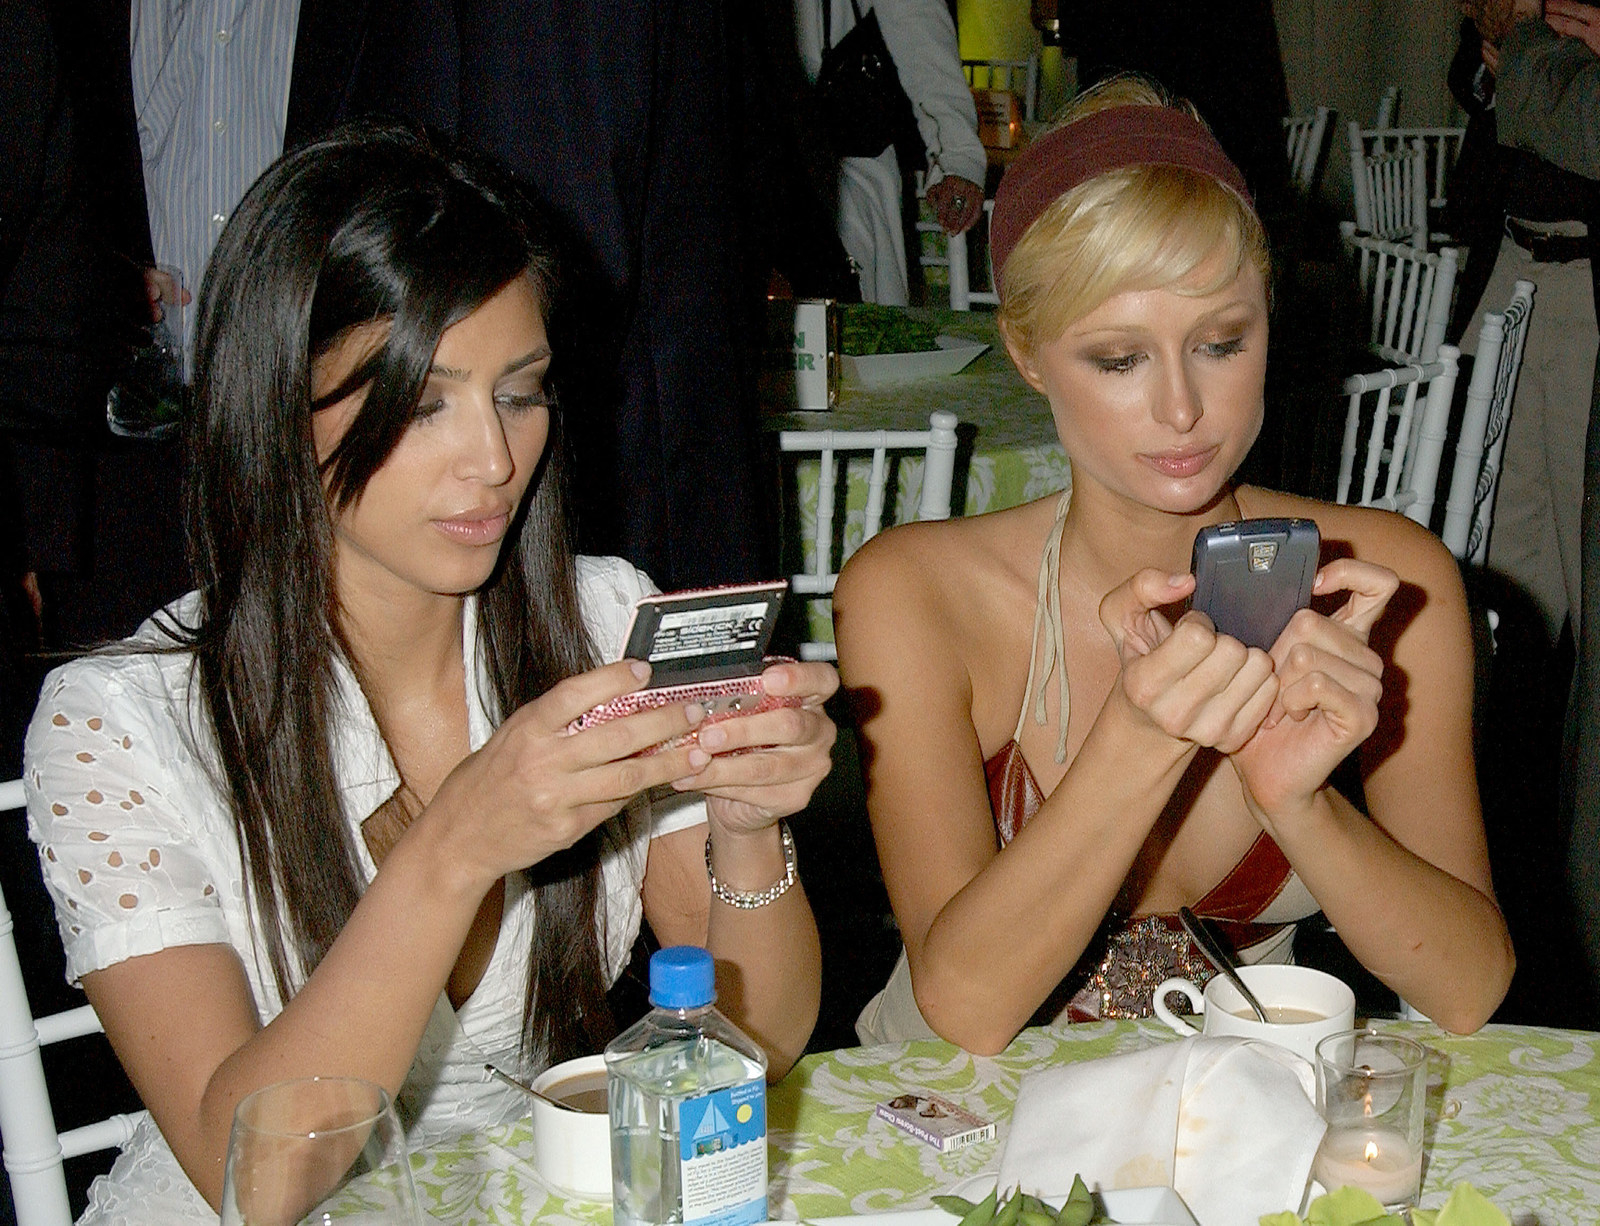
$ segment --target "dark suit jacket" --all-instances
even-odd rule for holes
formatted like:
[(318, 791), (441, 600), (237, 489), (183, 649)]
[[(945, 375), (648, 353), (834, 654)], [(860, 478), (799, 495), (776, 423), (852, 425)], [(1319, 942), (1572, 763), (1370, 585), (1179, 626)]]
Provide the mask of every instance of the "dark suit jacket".
[[(137, 273), (140, 251), (149, 260), (135, 137), (130, 123), (123, 141), (114, 132), (113, 114), (125, 97), (131, 122), (131, 88), (127, 83), (127, 1), (86, 0), (80, 6), (36, 0), (7, 0), (0, 10), (0, 111), (0, 357), (0, 426), (10, 430), (80, 438), (96, 428), (109, 384), (112, 346), (138, 318), (144, 293)], [(106, 34), (121, 17), (120, 61)]]
[(661, 4), (643, 0), (400, 0), (351, 10), (330, 0), (304, 0), (288, 140), (302, 140), (333, 119), (362, 111), (405, 115), (436, 126), (496, 155), (546, 199), (568, 233), (563, 299), (551, 325), (557, 360), (551, 372), (577, 459), (580, 541), (586, 549), (620, 552), (670, 587), (751, 578), (766, 569), (751, 338), (760, 336), (759, 298), (742, 263), (738, 211), (736, 96), (739, 54), (719, 0)]

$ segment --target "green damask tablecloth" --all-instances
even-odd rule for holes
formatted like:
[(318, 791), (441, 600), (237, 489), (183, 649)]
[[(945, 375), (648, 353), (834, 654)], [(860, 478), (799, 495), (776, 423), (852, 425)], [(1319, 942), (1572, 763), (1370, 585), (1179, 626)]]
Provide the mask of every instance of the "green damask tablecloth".
[[(934, 320), (941, 333), (985, 342), (991, 347), (960, 373), (869, 390), (844, 387), (836, 409), (824, 412), (769, 412), (763, 421), (766, 430), (927, 430), (931, 413), (940, 409), (954, 413), (960, 423), (953, 514), (969, 516), (1019, 505), (1066, 488), (1070, 481), (1068, 465), (1045, 398), (1025, 384), (1003, 349), (993, 313), (918, 310), (909, 313)], [(791, 572), (808, 566), (814, 561), (809, 543), (815, 526), (817, 463), (813, 459), (785, 472), (783, 544)], [(862, 543), (868, 460), (852, 461), (841, 532), (846, 556)], [(892, 523), (914, 518), (921, 485), (921, 461), (907, 459), (899, 467)], [(816, 600), (808, 611), (809, 636), (823, 641), (833, 638), (828, 602)]]
[[(974, 1057), (940, 1041), (845, 1050), (808, 1057), (769, 1095), (770, 1209), (774, 1218), (808, 1218), (927, 1207), (933, 1194), (976, 1175), (996, 1172), (1020, 1075), (1034, 1068), (1108, 1055), (1174, 1039), (1170, 1031), (1156, 1021), (1124, 1021), (1027, 1030), (998, 1058)], [(1519, 1226), (1590, 1226), (1600, 1219), (1600, 1034), (1513, 1026), (1491, 1026), (1472, 1037), (1450, 1036), (1425, 1023), (1383, 1023), (1424, 1043), (1435, 1053), (1428, 1117), (1429, 1141), (1422, 1204), (1436, 1207), (1458, 1181), (1470, 1181), (1499, 1204)], [(609, 1223), (609, 1207), (563, 1200), (544, 1189), (531, 1165), (531, 1134), (523, 1123), (465, 1136), (456, 1147), (416, 1155), (414, 1165), (425, 1208), (441, 1223)], [(1000, 1123), (1000, 1139), (942, 1155), (873, 1116), (875, 1104), (913, 1088), (932, 1089)]]

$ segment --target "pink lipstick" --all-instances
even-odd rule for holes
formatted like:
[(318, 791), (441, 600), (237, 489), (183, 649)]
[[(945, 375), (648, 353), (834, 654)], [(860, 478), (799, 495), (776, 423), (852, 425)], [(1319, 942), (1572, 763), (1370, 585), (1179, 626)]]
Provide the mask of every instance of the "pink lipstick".
[(1142, 453), (1140, 459), (1164, 475), (1176, 479), (1193, 477), (1205, 470), (1215, 458), (1219, 450), (1216, 445), (1202, 450), (1189, 450), (1155, 453)]
[(508, 510), (490, 515), (476, 509), (457, 517), (433, 520), (435, 527), (448, 538), (461, 544), (478, 546), (494, 544), (502, 538), (507, 528), (510, 516)]

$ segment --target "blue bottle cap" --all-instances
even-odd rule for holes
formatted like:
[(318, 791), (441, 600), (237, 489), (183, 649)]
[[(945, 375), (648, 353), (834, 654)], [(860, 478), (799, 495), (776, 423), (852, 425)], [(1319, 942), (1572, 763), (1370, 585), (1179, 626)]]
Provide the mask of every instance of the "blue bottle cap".
[(661, 949), (652, 955), (649, 966), (650, 1004), (659, 1007), (677, 1009), (694, 1009), (712, 1004), (716, 999), (713, 959), (707, 950), (696, 946), (675, 946)]

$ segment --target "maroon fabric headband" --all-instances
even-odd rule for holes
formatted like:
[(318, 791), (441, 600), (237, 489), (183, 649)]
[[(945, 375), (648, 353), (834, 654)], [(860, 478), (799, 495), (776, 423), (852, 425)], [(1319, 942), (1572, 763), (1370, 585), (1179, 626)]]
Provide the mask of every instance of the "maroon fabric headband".
[(1165, 106), (1130, 105), (1100, 111), (1053, 130), (1031, 143), (1007, 170), (996, 192), (990, 226), (991, 265), (999, 289), (1006, 260), (1025, 231), (1063, 193), (1103, 173), (1131, 165), (1160, 165), (1180, 167), (1206, 174), (1235, 191), (1249, 208), (1254, 206), (1243, 176), (1206, 127), (1186, 112)]

